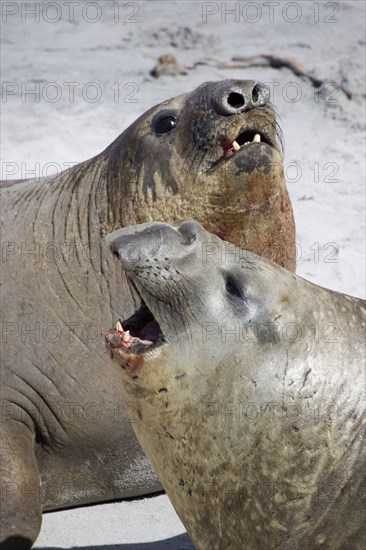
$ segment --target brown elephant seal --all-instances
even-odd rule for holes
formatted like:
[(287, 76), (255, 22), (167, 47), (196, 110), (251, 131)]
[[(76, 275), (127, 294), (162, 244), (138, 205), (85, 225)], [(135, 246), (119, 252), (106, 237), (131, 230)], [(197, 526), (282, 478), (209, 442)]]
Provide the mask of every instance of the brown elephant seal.
[[(228, 241), (264, 256), (291, 270), (295, 269), (295, 230), (292, 210), (283, 175), (283, 161), (281, 151), (281, 135), (269, 97), (269, 91), (264, 85), (251, 81), (244, 82), (227, 80), (219, 83), (205, 83), (191, 93), (163, 103), (148, 112), (114, 142), (107, 150), (112, 167), (107, 173), (107, 194), (115, 199), (108, 209), (108, 219), (105, 234), (111, 226), (118, 230), (120, 218), (124, 220), (123, 226), (157, 220), (177, 224), (187, 219), (187, 211), (209, 231)], [(123, 174), (118, 168), (123, 150)]]
[(185, 222), (176, 229), (166, 224), (152, 223), (117, 231), (108, 238), (112, 250), (119, 258), (135, 291), (140, 295), (141, 305), (132, 317), (120, 322), (106, 334), (106, 345), (123, 378), (126, 400), (135, 403), (138, 415), (133, 426), (140, 442), (198, 550), (278, 549), (293, 550), (324, 548), (362, 550), (365, 540), (365, 301), (321, 288), (258, 256), (245, 252), (209, 234), (197, 222)]
[[(110, 255), (101, 235), (123, 226), (157, 219), (177, 223), (194, 216), (210, 230), (236, 242), (249, 241), (254, 250), (272, 255), (281, 263), (293, 268), (294, 224), (282, 171), (282, 162), (275, 114), (264, 85), (251, 81), (225, 81), (204, 84), (197, 89), (153, 108), (142, 116), (99, 155), (55, 177), (3, 183), (1, 187), (2, 283), (1, 308), (2, 320), (1, 369), (0, 475), (2, 481), (0, 541), (9, 541), (11, 536), (24, 537), (24, 549), (34, 541), (40, 528), (42, 511), (156, 492), (161, 487), (130, 426), (136, 415), (133, 406), (123, 400), (121, 378), (106, 362), (100, 346), (105, 328), (117, 317), (131, 310), (133, 299), (122, 270)], [(234, 152), (234, 140), (240, 145), (244, 140), (255, 141)]]

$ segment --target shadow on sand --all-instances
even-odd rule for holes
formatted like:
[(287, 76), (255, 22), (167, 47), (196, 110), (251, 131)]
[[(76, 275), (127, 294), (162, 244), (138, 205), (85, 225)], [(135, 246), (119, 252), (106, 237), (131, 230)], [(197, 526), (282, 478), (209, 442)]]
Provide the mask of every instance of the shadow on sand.
[[(106, 545), (70, 547), (69, 550), (196, 550), (187, 534), (183, 534), (178, 536), (171, 538), (155, 542), (141, 543), (134, 543)], [(62, 550), (60, 547), (43, 547), (38, 550)], [(37, 550), (36, 546), (33, 550)]]

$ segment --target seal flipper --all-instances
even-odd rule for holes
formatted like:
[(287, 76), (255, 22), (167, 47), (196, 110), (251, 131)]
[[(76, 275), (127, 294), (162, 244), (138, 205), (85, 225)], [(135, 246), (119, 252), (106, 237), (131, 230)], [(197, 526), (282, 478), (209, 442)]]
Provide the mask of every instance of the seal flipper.
[(25, 425), (19, 422), (10, 421), (6, 422), (3, 421), (0, 426), (0, 468), (1, 490), (0, 523), (0, 550), (29, 550), (39, 534), (42, 520), (40, 476), (34, 451), (35, 437)]

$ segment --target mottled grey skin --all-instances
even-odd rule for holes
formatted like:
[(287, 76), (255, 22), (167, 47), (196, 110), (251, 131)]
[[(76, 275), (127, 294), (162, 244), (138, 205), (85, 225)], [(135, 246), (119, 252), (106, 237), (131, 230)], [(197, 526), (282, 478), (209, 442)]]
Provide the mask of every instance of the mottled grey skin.
[[(10, 547), (9, 536), (24, 537), (14, 543), (17, 549), (29, 547), (39, 533), (42, 511), (150, 493), (162, 489), (133, 432), (129, 420), (134, 420), (134, 409), (123, 400), (121, 376), (106, 362), (101, 344), (105, 327), (119, 316), (128, 315), (135, 306), (123, 271), (109, 254), (101, 235), (123, 226), (154, 220), (176, 223), (195, 216), (211, 230), (224, 234), (235, 242), (245, 238), (253, 248), (275, 255), (279, 261), (293, 268), (295, 237), (292, 213), (283, 177), (281, 149), (277, 137), (276, 118), (264, 85), (251, 81), (224, 81), (204, 84), (192, 92), (167, 101), (144, 114), (99, 155), (53, 178), (2, 183), (0, 188), (2, 255), (1, 278), (2, 282), (1, 307), (2, 325), (1, 364), (0, 475), (2, 482), (0, 537), (1, 548)], [(229, 158), (223, 158), (225, 147), (245, 128), (260, 130), (270, 143), (252, 144)], [(168, 111), (178, 118), (176, 125), (169, 133), (157, 134), (156, 120)]]
[(185, 222), (176, 229), (166, 224), (145, 224), (117, 231), (107, 238), (111, 247), (165, 334), (167, 342), (141, 355), (132, 355), (117, 344), (116, 331), (112, 328), (106, 335), (107, 347), (123, 378), (126, 399), (136, 402), (137, 420), (133, 424), (136, 434), (198, 550), (278, 549), (287, 550), (322, 549), (360, 550), (365, 548), (365, 310), (365, 301), (319, 287), (254, 254), (244, 252), (208, 233), (197, 222)]

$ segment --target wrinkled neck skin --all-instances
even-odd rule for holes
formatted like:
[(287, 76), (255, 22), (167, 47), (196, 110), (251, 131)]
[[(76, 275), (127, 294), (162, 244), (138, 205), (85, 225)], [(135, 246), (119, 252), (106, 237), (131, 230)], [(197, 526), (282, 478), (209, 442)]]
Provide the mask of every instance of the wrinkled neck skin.
[[(3, 243), (3, 252), (6, 256), (3, 266), (3, 275), (7, 283), (7, 294), (3, 296), (4, 303), (14, 316), (6, 321), (28, 324), (32, 329), (38, 320), (45, 328), (51, 320), (56, 320), (63, 332), (63, 346), (67, 345), (66, 330), (78, 336), (75, 344), (81, 344), (103, 359), (104, 353), (101, 336), (106, 326), (120, 315), (131, 314), (133, 304), (124, 273), (107, 248), (101, 236), (101, 228), (106, 226), (108, 207), (105, 174), (105, 159), (102, 154), (52, 178), (26, 181), (13, 184), (4, 184), (1, 213), (8, 218), (3, 228)], [(43, 346), (52, 349), (54, 354), (62, 340), (42, 338)], [(30, 286), (23, 285), (21, 300), (17, 294), (17, 273), (21, 274), (22, 281), (31, 280)], [(26, 337), (30, 354), (34, 352), (34, 334)], [(9, 216), (10, 211), (14, 211), (13, 220)], [(64, 368), (70, 367), (68, 361)]]
[[(105, 161), (102, 154), (49, 181), (45, 180), (3, 184), (1, 202), (3, 259), (1, 273), (3, 283), (1, 297), (3, 340), (1, 348), (0, 390), (9, 414), (9, 424), (14, 420), (33, 440), (42, 482), (42, 509), (48, 510), (137, 495), (158, 490), (160, 486), (133, 433), (123, 398), (122, 380), (107, 358), (104, 347), (103, 333), (117, 318), (130, 316), (137, 305), (133, 301), (124, 273), (101, 237), (101, 226), (105, 223), (108, 207), (104, 173)], [(141, 479), (137, 465), (143, 464), (145, 478)], [(86, 413), (91, 407), (97, 414), (91, 419)]]
[[(214, 550), (248, 548), (300, 549), (317, 547), (325, 539), (331, 548), (345, 548), (344, 543), (362, 527), (363, 519), (355, 511), (362, 508), (363, 447), (365, 439), (363, 414), (364, 388), (351, 380), (363, 380), (361, 355), (364, 329), (357, 320), (361, 300), (333, 294), (333, 301), (329, 300), (329, 291), (319, 288), (315, 299), (311, 284), (286, 278), (290, 296), (301, 296), (301, 320), (294, 304), (288, 302), (282, 313), (269, 320), (275, 327), (268, 339), (262, 334), (259, 340), (249, 334), (244, 342), (231, 332), (206, 339), (199, 324), (192, 328), (192, 340), (163, 348), (160, 357), (143, 366), (136, 381), (124, 372), (126, 400), (136, 404), (138, 411), (133, 427), (182, 521), (189, 532), (198, 550)], [(282, 335), (292, 336), (292, 326), (301, 327), (302, 335), (297, 341), (289, 342)], [(347, 517), (347, 509), (355, 510), (345, 529), (339, 530), (340, 517)], [(273, 293), (283, 288), (280, 272)], [(274, 304), (281, 297), (275, 295)]]

